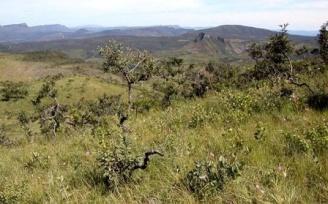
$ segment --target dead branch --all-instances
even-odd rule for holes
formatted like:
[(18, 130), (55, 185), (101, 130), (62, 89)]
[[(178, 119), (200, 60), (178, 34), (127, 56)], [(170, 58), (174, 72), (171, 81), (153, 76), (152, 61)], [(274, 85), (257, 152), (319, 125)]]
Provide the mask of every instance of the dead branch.
[(64, 107), (59, 104), (56, 98), (55, 101), (55, 105), (52, 106), (42, 112), (40, 117), (41, 124), (42, 126), (45, 125), (46, 121), (50, 121), (52, 126), (52, 132), (54, 137), (56, 137), (56, 133), (58, 129), (60, 126), (60, 118), (64, 118), (63, 111), (64, 111)]
[(150, 151), (149, 151), (144, 154), (143, 161), (141, 162), (135, 162), (131, 169), (133, 171), (137, 169), (146, 169), (148, 166), (150, 159), (150, 157), (154, 155), (158, 155), (162, 157), (165, 155), (160, 152), (156, 150), (152, 150)]
[(289, 83), (295, 85), (299, 87), (305, 87), (312, 93), (310, 94), (315, 94), (315, 93), (311, 87), (306, 83), (301, 83), (297, 82), (292, 78), (290, 78), (289, 81)]
[(144, 58), (138, 62), (128, 73), (131, 73), (135, 71), (141, 64), (142, 63), (147, 59), (145, 58)]

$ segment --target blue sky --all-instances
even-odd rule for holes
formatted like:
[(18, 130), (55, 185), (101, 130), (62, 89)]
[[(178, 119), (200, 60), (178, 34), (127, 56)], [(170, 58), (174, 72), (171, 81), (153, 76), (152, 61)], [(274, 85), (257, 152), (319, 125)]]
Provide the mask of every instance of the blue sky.
[(328, 21), (328, 0), (0, 0), (0, 25), (26, 22), (30, 25), (51, 24), (58, 23), (70, 26), (87, 25), (120, 26), (174, 25), (204, 27), (228, 24), (239, 24), (276, 29), (278, 25), (287, 22), (291, 24), (290, 29), (307, 30), (312, 30), (317, 29), (326, 21)]

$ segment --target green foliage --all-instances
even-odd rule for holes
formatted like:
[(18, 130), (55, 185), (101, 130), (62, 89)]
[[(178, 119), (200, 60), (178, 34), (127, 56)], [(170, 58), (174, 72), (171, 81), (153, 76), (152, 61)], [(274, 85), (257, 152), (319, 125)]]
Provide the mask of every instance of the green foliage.
[(179, 93), (179, 84), (175, 82), (172, 80), (156, 80), (153, 84), (153, 88), (154, 90), (162, 92), (164, 95), (161, 101), (161, 105), (164, 107), (167, 107), (171, 105), (172, 98)]
[(230, 181), (235, 179), (240, 176), (241, 170), (243, 166), (240, 162), (234, 161), (229, 161), (221, 155), (217, 164), (213, 164), (212, 162), (197, 162), (195, 168), (189, 172), (183, 180), (183, 184), (187, 187), (188, 190), (194, 194), (197, 198), (202, 199), (213, 195), (218, 192), (223, 190), (224, 186)]
[(162, 103), (163, 107), (169, 106), (173, 97), (178, 96), (185, 98), (203, 97), (208, 91), (217, 89), (217, 84), (222, 84), (226, 85), (231, 84), (231, 79), (235, 74), (231, 67), (227, 65), (210, 63), (204, 68), (200, 69), (192, 68), (184, 68), (188, 70), (182, 71), (180, 67), (175, 67), (170, 63), (169, 63), (159, 69), (160, 73), (158, 75), (162, 80), (156, 80), (153, 84), (154, 89), (163, 93)]
[(292, 52), (293, 49), (292, 49), (290, 40), (288, 39), (287, 28), (288, 24), (285, 24), (280, 26), (281, 27), (281, 31), (274, 36), (268, 41), (270, 42), (266, 44), (265, 49), (266, 52), (265, 57), (268, 62), (272, 63), (277, 66), (285, 64), (289, 60), (288, 57)]
[(103, 116), (109, 116), (118, 115), (119, 113), (123, 113), (127, 105), (123, 103), (120, 95), (114, 96), (102, 95), (104, 96), (98, 97), (96, 101), (88, 101), (82, 100), (77, 103), (69, 108), (68, 113), (72, 124), (77, 127), (82, 127), (88, 125), (96, 126), (99, 122)]
[(106, 146), (104, 146), (102, 151), (98, 157), (99, 171), (98, 171), (101, 175), (103, 183), (106, 185), (107, 189), (112, 191), (117, 189), (119, 186), (132, 180), (132, 175), (135, 170), (140, 169), (146, 169), (150, 160), (150, 156), (157, 154), (158, 155), (163, 156), (162, 154), (156, 151), (152, 151), (146, 152), (144, 158), (138, 158), (132, 151), (129, 146), (129, 144), (125, 136), (123, 136), (119, 144), (115, 145), (113, 150), (108, 150)]
[(301, 136), (295, 135), (297, 134), (287, 133), (283, 135), (285, 135), (285, 139), (286, 147), (285, 149), (287, 154), (291, 155), (295, 153), (297, 154), (304, 153), (313, 152), (314, 156), (318, 156), (323, 155), (327, 152), (328, 148), (328, 125), (326, 124), (321, 124), (316, 127), (309, 129), (304, 130), (304, 134)]
[(305, 153), (309, 152), (310, 148), (311, 148), (309, 142), (304, 139), (303, 139), (296, 135), (289, 133), (285, 133), (287, 134), (284, 134), (286, 146), (285, 148), (286, 154), (291, 155), (295, 154), (294, 153), (298, 154)]
[(17, 119), (20, 125), (24, 131), (25, 135), (26, 136), (28, 141), (31, 141), (32, 139), (33, 133), (30, 127), (30, 125), (32, 121), (31, 115), (30, 117), (26, 112), (23, 111), (18, 114)]
[[(78, 73), (88, 75), (88, 81), (81, 77), (65, 76), (64, 80), (49, 78), (43, 81), (26, 82), (26, 89), (35, 94), (38, 106), (33, 106), (28, 99), (15, 102), (0, 102), (0, 122), (5, 128), (0, 128), (0, 203), (73, 203), (81, 200), (90, 203), (132, 203), (136, 202), (151, 203), (200, 203), (218, 203), (222, 202), (247, 203), (327, 203), (328, 174), (327, 169), (327, 132), (326, 110), (316, 111), (306, 108), (303, 104), (308, 96), (307, 90), (295, 89), (286, 81), (278, 79), (273, 84), (271, 77), (283, 76), (282, 73), (268, 77), (264, 74), (263, 80), (254, 80), (250, 74), (248, 65), (234, 65), (211, 63), (189, 65), (176, 57), (163, 61), (159, 69), (154, 70), (152, 79), (136, 86), (136, 93), (132, 104), (137, 116), (127, 113), (126, 98), (113, 95), (120, 91), (122, 81), (116, 79), (123, 73), (101, 77), (97, 70)], [(295, 77), (301, 81), (305, 81), (315, 90), (325, 93), (327, 86), (327, 72), (323, 66), (323, 62), (315, 56), (300, 50), (298, 56), (292, 56)], [(156, 166), (151, 163), (147, 171), (137, 171), (146, 169), (151, 155), (162, 155), (154, 150), (138, 155), (149, 146), (157, 146), (167, 152), (167, 157), (156, 161)], [(255, 50), (254, 59), (271, 69), (276, 62), (270, 57), (270, 63), (266, 58), (265, 46), (260, 46), (261, 50)], [(46, 120), (41, 129), (48, 126), (47, 135), (54, 129), (58, 129), (56, 140), (49, 141), (41, 135), (37, 120)], [(17, 126), (21, 126), (27, 135), (33, 132), (33, 141), (21, 143), (22, 133)], [(282, 70), (289, 68), (288, 59), (276, 53), (278, 57), (283, 57)], [(186, 170), (196, 158), (207, 158)], [(232, 155), (231, 159), (217, 158), (219, 154)], [(137, 81), (147, 79), (140, 74), (133, 75)], [(57, 97), (51, 91), (57, 88), (60, 93)], [(129, 52), (125, 52), (120, 59), (127, 58)], [(126, 129), (121, 125), (128, 118)], [(242, 168), (243, 164), (238, 161), (245, 161), (247, 168)], [(273, 45), (269, 50), (273, 52), (277, 49)], [(76, 85), (81, 88), (74, 92)], [(244, 80), (239, 80), (245, 72)], [(95, 83), (98, 79), (105, 83)], [(108, 71), (114, 73), (112, 67)], [(17, 122), (15, 118), (18, 112)]]
[(46, 97), (55, 98), (57, 95), (57, 89), (55, 87), (57, 78), (53, 78), (48, 78), (42, 85), (37, 95), (32, 101), (33, 104), (36, 105), (40, 104), (42, 99)]
[(259, 124), (257, 124), (255, 133), (254, 134), (254, 138), (257, 140), (264, 140), (266, 136), (266, 131), (265, 127), (264, 127)]
[(310, 130), (305, 133), (305, 138), (309, 140), (312, 148), (315, 155), (325, 155), (323, 154), (327, 153), (328, 147), (328, 124), (322, 124)]
[(122, 74), (125, 80), (129, 83), (133, 84), (139, 81), (143, 81), (148, 80), (155, 68), (154, 60), (147, 51), (136, 50), (126, 47), (119, 43), (114, 41), (109, 41), (105, 46), (100, 48), (99, 51), (100, 55), (105, 59), (103, 66), (104, 71), (113, 73), (118, 74)]
[(20, 183), (22, 184), (1, 185), (0, 186), (0, 203), (3, 204), (12, 204), (21, 202), (26, 192), (26, 185), (25, 183)]
[(188, 123), (188, 127), (190, 128), (194, 128), (201, 127), (210, 122), (213, 121), (216, 115), (215, 115), (214, 111), (211, 110), (213, 109), (207, 109), (204, 107), (200, 105), (196, 105), (198, 106), (193, 107), (190, 113), (191, 113), (191, 117)]
[(183, 65), (184, 61), (184, 60), (180, 58), (173, 57), (171, 58), (167, 61), (168, 66), (172, 67), (173, 66), (181, 67)]
[(150, 111), (150, 109), (154, 108), (154, 107), (158, 106), (158, 102), (154, 98), (150, 97), (145, 97), (144, 95), (143, 97), (139, 97), (134, 101), (133, 105), (133, 109), (134, 109), (136, 113), (142, 113)]
[(263, 58), (263, 51), (261, 46), (255, 43), (252, 43), (248, 49), (248, 52), (250, 57), (257, 62), (259, 62), (257, 61)]
[(2, 82), (1, 86), (2, 86), (0, 90), (1, 98), (2, 101), (9, 101), (11, 100), (16, 101), (20, 99), (24, 99), (28, 94), (28, 92), (26, 89), (24, 84), (22, 83), (18, 83), (7, 81), (6, 82)]
[(92, 112), (96, 114), (98, 116), (110, 115), (114, 115), (118, 113), (119, 112), (123, 111), (125, 104), (122, 102), (121, 95), (111, 96), (109, 96), (105, 94), (101, 97), (98, 97), (97, 101), (90, 106)]
[(105, 72), (109, 72), (115, 74), (120, 74), (123, 78), (127, 84), (128, 92), (128, 96), (129, 112), (132, 107), (132, 85), (137, 83), (141, 81), (147, 81), (156, 71), (156, 67), (154, 58), (146, 51), (142, 51), (123, 46), (123, 45), (115, 41), (109, 41), (107, 44), (99, 49), (99, 54), (104, 58), (103, 69)]
[(130, 168), (132, 162), (134, 162), (134, 156), (131, 151), (127, 143), (126, 139), (122, 137), (122, 141), (111, 151), (105, 148), (103, 150), (100, 154), (98, 158), (98, 162), (101, 175), (102, 175), (103, 181), (106, 185), (109, 190), (115, 190), (120, 185), (129, 181), (131, 177), (132, 172)]
[(320, 30), (319, 37), (318, 41), (320, 46), (320, 54), (323, 61), (328, 65), (328, 29), (327, 31), (328, 26), (328, 22), (324, 24), (323, 24)]
[(287, 28), (288, 24), (283, 24), (285, 25), (281, 25), (281, 31), (276, 34), (270, 38), (269, 42), (262, 47), (256, 44), (252, 44), (249, 49), (249, 53), (252, 58), (256, 61), (255, 69), (252, 74), (254, 78), (258, 80), (261, 79), (272, 78), (285, 77), (291, 71), (288, 63), (290, 62), (290, 56), (293, 50), (290, 40), (288, 39)]

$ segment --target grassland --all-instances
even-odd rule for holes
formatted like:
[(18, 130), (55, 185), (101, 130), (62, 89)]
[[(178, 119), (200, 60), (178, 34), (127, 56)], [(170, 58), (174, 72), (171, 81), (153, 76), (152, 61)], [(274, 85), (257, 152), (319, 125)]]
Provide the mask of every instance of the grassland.
[[(0, 145), (0, 203), (132, 203), (311, 203), (328, 203), (328, 162), (326, 149), (328, 133), (328, 112), (309, 109), (304, 103), (303, 98), (305, 91), (301, 89), (295, 90), (299, 100), (281, 99), (272, 94), (278, 89), (265, 83), (258, 87), (250, 87), (245, 90), (233, 88), (224, 88), (217, 92), (209, 92), (205, 97), (188, 100), (176, 99), (169, 108), (154, 107), (149, 111), (131, 116), (127, 124), (129, 128), (129, 143), (134, 154), (142, 156), (144, 152), (150, 149), (157, 149), (164, 153), (164, 157), (153, 157), (149, 167), (144, 171), (138, 171), (133, 174), (133, 180), (119, 187), (113, 192), (108, 190), (94, 178), (95, 171), (98, 167), (97, 159), (105, 139), (109, 149), (114, 148), (118, 137), (115, 124), (110, 124), (95, 134), (90, 127), (77, 128), (63, 127), (54, 139), (40, 134), (38, 121), (30, 125), (35, 137), (32, 143), (28, 141), (16, 118), (20, 111), (32, 112), (33, 108), (31, 101), (41, 87), (44, 77), (50, 74), (55, 75), (60, 73), (64, 76), (55, 82), (58, 93), (58, 101), (63, 104), (71, 105), (81, 100), (94, 100), (104, 94), (111, 95), (122, 95), (126, 99), (125, 88), (116, 76), (105, 76), (99, 69), (99, 64), (82, 62), (77, 63), (55, 64), (51, 61), (37, 62), (23, 60), (23, 55), (0, 54), (0, 80), (23, 81), (29, 93), (27, 98), (13, 102), (0, 102), (0, 124), (4, 125), (6, 135), (14, 144), (9, 146)], [(201, 199), (193, 193), (183, 183), (186, 176), (194, 167), (197, 161), (217, 162), (223, 156), (244, 164), (236, 179), (226, 182), (223, 189), (211, 195), (206, 195)], [(318, 144), (307, 137), (309, 131), (319, 135), (319, 128), (323, 129), (323, 138)], [(139, 92), (148, 85), (136, 86), (135, 97)], [(327, 83), (328, 76), (325, 72), (319, 79)], [(113, 117), (109, 116), (104, 120), (114, 122)], [(288, 134), (293, 135), (294, 140), (288, 140)], [(308, 146), (303, 150), (301, 141)]]

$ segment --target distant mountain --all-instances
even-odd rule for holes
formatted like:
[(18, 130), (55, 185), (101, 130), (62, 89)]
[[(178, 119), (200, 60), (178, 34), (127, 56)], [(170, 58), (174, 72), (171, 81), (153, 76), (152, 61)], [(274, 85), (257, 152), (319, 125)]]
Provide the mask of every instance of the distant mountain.
[[(167, 26), (141, 27), (134, 27), (130, 28), (126, 27), (98, 32), (91, 31), (86, 28), (74, 29), (68, 30), (60, 26), (53, 26), (53, 30), (45, 35), (39, 35), (43, 32), (36, 32), (38, 37), (34, 42), (14, 43), (10, 42), (4, 43), (0, 46), (0, 50), (7, 51), (21, 52), (43, 50), (55, 50), (62, 51), (74, 57), (90, 58), (98, 56), (97, 51), (97, 47), (102, 45), (109, 40), (116, 40), (125, 44), (131, 47), (148, 50), (159, 56), (178, 56), (185, 57), (190, 59), (203, 60), (213, 59), (225, 61), (247, 60), (248, 56), (246, 51), (250, 44), (254, 42), (264, 42), (277, 32), (265, 29), (236, 25), (225, 25), (213, 28), (197, 30), (180, 28), (181, 27)], [(316, 38), (306, 36), (290, 35), (290, 39), (298, 46), (305, 45), (309, 47), (316, 47)], [(27, 24), (9, 26), (14, 30), (17, 29), (27, 29)], [(61, 28), (60, 32), (52, 31)]]
[[(215, 28), (204, 29), (193, 31), (182, 35), (181, 38), (190, 41), (176, 52), (179, 53), (188, 53), (188, 55), (203, 57), (210, 57), (228, 61), (233, 60), (247, 59), (248, 57), (247, 50), (251, 43), (255, 42), (262, 43), (268, 40), (272, 36), (276, 34), (277, 32), (266, 29), (237, 25), (222, 25), (224, 26), (213, 27)], [(316, 38), (312, 37), (295, 35), (289, 35), (289, 37), (293, 43), (299, 46), (305, 45), (309, 47), (316, 47)]]
[(186, 29), (176, 26), (163, 26), (141, 27), (120, 27), (116, 28), (94, 27), (89, 27), (69, 28), (65, 26), (56, 24), (57, 25), (50, 25), (34, 26), (30, 27), (26, 24), (17, 24), (13, 25), (0, 26), (0, 42), (16, 42), (47, 41), (65, 39), (72, 39), (91, 38), (107, 36), (136, 36), (159, 37), (168, 37), (181, 35), (185, 33), (193, 31), (193, 29)]
[(216, 27), (207, 29), (205, 29), (199, 30), (185, 34), (184, 36), (188, 37), (195, 36), (195, 34), (200, 33), (204, 33), (211, 36), (216, 37), (218, 37), (226, 39), (231, 39), (252, 40), (257, 40), (257, 41), (266, 39), (268, 37), (274, 34), (274, 32), (270, 30), (238, 25), (224, 25)]
[(170, 37), (177, 36), (190, 32), (195, 31), (192, 29), (187, 29), (178, 27), (170, 26), (155, 26), (151, 27), (143, 27), (123, 28), (117, 29), (107, 30), (100, 32), (94, 33), (89, 36), (82, 36), (84, 37), (88, 37), (93, 36), (91, 37), (110, 36), (134, 36), (145, 37), (143, 36), (150, 37)]
[(33, 26), (28, 28), (33, 32), (71, 32), (73, 31), (69, 28), (63, 25), (57, 24), (53, 24), (55, 25), (47, 25)]
[(49, 25), (33, 26), (29, 27), (27, 24), (23, 23), (24, 24), (16, 24), (10, 25), (0, 26), (0, 42), (25, 42), (30, 41), (47, 40), (62, 39), (64, 34), (68, 32), (72, 32), (71, 29), (70, 29), (65, 26), (56, 24), (54, 25)]
[[(183, 35), (183, 36), (187, 38), (191, 38), (196, 36), (200, 33), (203, 33), (209, 35), (213, 37), (217, 37), (225, 39), (236, 39), (250, 41), (262, 41), (266, 40), (270, 37), (276, 33), (276, 31), (265, 29), (239, 25), (223, 25), (217, 27), (206, 29), (199, 30), (187, 33)], [(312, 42), (315, 40), (313, 37), (297, 35), (293, 35), (291, 32), (290, 38), (295, 41), (299, 42), (301, 41)]]

